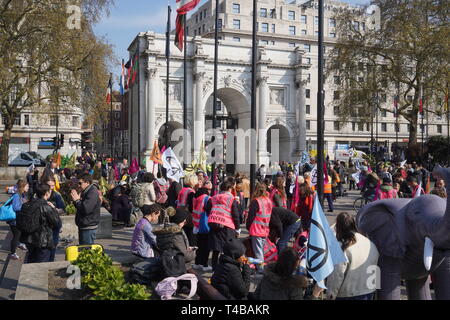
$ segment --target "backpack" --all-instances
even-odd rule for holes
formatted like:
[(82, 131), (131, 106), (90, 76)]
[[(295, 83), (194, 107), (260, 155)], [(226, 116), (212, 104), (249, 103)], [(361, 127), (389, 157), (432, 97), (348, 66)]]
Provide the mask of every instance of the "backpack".
[(184, 254), (181, 251), (174, 248), (170, 248), (170, 249), (163, 251), (162, 256), (161, 254), (162, 274), (163, 278), (174, 277), (178, 277), (188, 272), (186, 271), (185, 260)]
[(181, 280), (186, 281), (190, 281), (191, 284), (190, 289), (190, 293), (186, 299), (192, 298), (196, 293), (198, 280), (196, 276), (192, 274), (184, 274), (176, 278), (170, 277), (166, 278), (157, 285), (155, 289), (156, 293), (161, 297), (161, 300), (171, 300), (176, 292), (178, 287), (178, 281)]
[(168, 198), (167, 191), (168, 187), (167, 185), (163, 186), (160, 185), (156, 179), (153, 184), (154, 184), (154, 186), (156, 197), (156, 203), (163, 204), (165, 204), (166, 203)]
[(39, 208), (33, 200), (32, 202), (28, 202), (23, 204), (20, 211), (16, 213), (16, 226), (22, 233), (29, 234), (36, 232), (40, 227), (40, 223), (41, 213)]
[(133, 283), (137, 283), (145, 285), (149, 285), (153, 281), (158, 281), (162, 279), (161, 276), (162, 266), (161, 261), (158, 257), (154, 257), (135, 263), (130, 270), (131, 274), (131, 279)]
[(135, 184), (132, 188), (130, 194), (130, 196), (133, 206), (140, 208), (144, 205), (144, 194), (143, 185), (141, 184)]

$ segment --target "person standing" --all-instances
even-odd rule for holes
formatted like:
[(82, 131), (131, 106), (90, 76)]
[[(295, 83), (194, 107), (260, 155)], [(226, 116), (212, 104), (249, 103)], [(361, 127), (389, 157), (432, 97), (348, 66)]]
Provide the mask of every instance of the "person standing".
[(193, 205), (193, 201), (195, 193), (195, 189), (198, 185), (198, 177), (192, 173), (191, 175), (184, 177), (184, 186), (178, 195), (177, 204), (177, 208), (185, 208), (189, 213), (187, 220), (183, 228), (186, 234), (191, 245), (195, 245), (196, 241), (193, 230), (194, 230), (194, 224), (192, 219)]
[[(29, 190), (29, 184), (21, 179), (16, 183), (17, 189), (15, 194), (11, 198), (12, 208), (16, 213), (20, 211), (24, 203), (28, 202), (27, 194)], [(11, 259), (15, 260), (19, 260), (21, 258), (16, 254), (16, 249), (19, 248), (27, 252), (27, 248), (25, 244), (19, 242), (21, 235), (21, 233), (16, 224), (16, 219), (7, 222), (11, 229), (12, 237), (10, 244)]]
[(71, 195), (76, 207), (77, 211), (75, 219), (76, 224), (79, 230), (79, 245), (93, 245), (96, 238), (97, 229), (100, 222), (100, 211), (101, 203), (98, 191), (96, 187), (92, 185), (92, 176), (84, 174), (79, 179), (79, 184), (81, 191), (80, 195), (76, 190), (72, 190)]
[[(264, 261), (264, 247), (266, 239), (269, 234), (270, 230), (269, 226), (272, 209), (272, 204), (267, 192), (267, 188), (265, 184), (259, 182), (256, 186), (250, 205), (248, 217), (246, 225), (250, 235), (254, 254), (256, 259), (260, 261)], [(261, 273), (263, 272), (261, 265), (257, 265), (258, 272)]]
[(270, 198), (274, 207), (281, 207), (287, 209), (287, 198), (285, 190), (285, 181), (283, 177), (277, 177), (275, 180), (274, 185), (270, 193)]
[(26, 233), (22, 232), (20, 240), (26, 244), (29, 252), (27, 263), (41, 263), (50, 261), (51, 252), (55, 246), (53, 240), (53, 230), (58, 228), (61, 224), (61, 221), (56, 209), (52, 203), (48, 201), (51, 195), (51, 188), (46, 184), (39, 184), (36, 188), (36, 192), (37, 198), (32, 200), (27, 209), (31, 214), (36, 215), (36, 214), (40, 215), (39, 225), (35, 232), (31, 233)]
[(220, 188), (221, 192), (208, 200), (206, 207), (206, 211), (208, 218), (208, 224), (210, 228), (209, 239), (210, 248), (213, 252), (212, 259), (212, 265), (214, 271), (218, 263), (219, 255), (223, 250), (224, 244), (231, 238), (240, 236), (240, 226), (239, 207), (237, 202), (231, 192), (234, 186), (234, 182), (227, 179), (221, 184)]
[(327, 298), (339, 300), (372, 300), (376, 288), (369, 288), (368, 284), (373, 273), (368, 273), (369, 267), (378, 266), (379, 253), (375, 245), (366, 237), (358, 233), (354, 217), (345, 212), (337, 215), (336, 224), (336, 237), (340, 244), (342, 249), (348, 260), (348, 262), (336, 265), (333, 272), (327, 279)]
[[(55, 181), (52, 177), (46, 176), (42, 181), (42, 183), (46, 184), (50, 187), (51, 195), (48, 201), (53, 204), (59, 215), (63, 214), (65, 211), (65, 204), (61, 194), (54, 190), (55, 188)], [(53, 239), (54, 247), (51, 251), (49, 262), (54, 262), (55, 257), (56, 253), (56, 249), (59, 242), (59, 235), (62, 228), (62, 224), (53, 230)]]
[(287, 176), (285, 187), (285, 191), (287, 199), (287, 208), (291, 208), (291, 204), (292, 204), (295, 186), (295, 175), (293, 171), (288, 169)]

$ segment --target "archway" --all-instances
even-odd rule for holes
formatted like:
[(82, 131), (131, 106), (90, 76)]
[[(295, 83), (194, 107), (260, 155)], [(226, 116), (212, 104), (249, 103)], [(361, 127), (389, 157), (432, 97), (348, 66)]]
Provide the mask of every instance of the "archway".
[[(173, 132), (178, 129), (183, 129), (183, 125), (180, 123), (176, 121), (169, 121), (168, 124), (168, 132), (170, 147), (171, 145), (172, 149), (173, 149), (181, 142), (177, 140), (173, 140)], [(163, 123), (160, 128), (158, 132), (158, 141), (159, 145), (164, 145), (165, 141), (165, 131), (166, 127), (165, 123)]]
[[(267, 150), (271, 156), (271, 163), (276, 162), (280, 163), (281, 161), (285, 161), (290, 162), (291, 158), (290, 151), (291, 153), (291, 139), (289, 131), (286, 127), (280, 124), (277, 124), (270, 127), (267, 132)], [(278, 132), (275, 131), (278, 130)]]
[[(217, 120), (216, 125), (220, 132), (216, 141), (216, 145), (217, 159), (220, 159), (220, 163), (226, 164), (226, 170), (228, 174), (233, 174), (237, 171), (249, 172), (250, 156), (250, 136), (246, 137), (242, 136), (244, 140), (239, 140), (235, 137), (230, 141), (231, 137), (227, 135), (227, 130), (236, 130), (241, 129), (243, 134), (249, 134), (250, 124), (250, 105), (248, 93), (243, 88), (235, 87), (224, 87), (217, 90), (217, 99), (216, 110)], [(212, 92), (205, 105), (205, 131), (212, 130), (213, 98)]]

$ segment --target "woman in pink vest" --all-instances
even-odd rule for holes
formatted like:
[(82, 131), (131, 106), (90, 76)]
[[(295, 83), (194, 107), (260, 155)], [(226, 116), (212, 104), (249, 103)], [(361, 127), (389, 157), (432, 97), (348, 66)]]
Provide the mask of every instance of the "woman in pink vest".
[(270, 198), (274, 207), (282, 207), (286, 209), (287, 209), (287, 198), (285, 188), (285, 179), (282, 177), (276, 177), (274, 185), (270, 194)]
[(178, 195), (177, 208), (184, 208), (188, 210), (189, 214), (185, 225), (183, 228), (189, 241), (190, 245), (196, 245), (196, 238), (194, 235), (194, 225), (192, 219), (193, 205), (193, 201), (195, 193), (195, 188), (198, 184), (198, 177), (195, 175), (189, 175), (184, 178), (184, 189), (183, 187)]
[(384, 178), (383, 179), (383, 183), (378, 191), (378, 195), (377, 198), (378, 200), (389, 199), (398, 198), (397, 190), (392, 186), (392, 181), (390, 178), (386, 177)]
[[(246, 225), (251, 237), (252, 246), (255, 258), (261, 261), (264, 261), (264, 247), (266, 239), (269, 234), (269, 226), (272, 209), (272, 203), (267, 192), (267, 186), (263, 183), (257, 183), (250, 205), (248, 217)], [(261, 265), (257, 265), (258, 272), (262, 274), (263, 270)]]
[(240, 230), (240, 226), (239, 207), (237, 202), (231, 192), (235, 185), (234, 179), (227, 178), (221, 185), (220, 188), (221, 192), (217, 195), (209, 199), (208, 203), (206, 205), (206, 212), (208, 216), (208, 224), (210, 228), (209, 239), (210, 250), (213, 250), (212, 263), (213, 271), (215, 269), (218, 263), (219, 255), (223, 250), (223, 246), (231, 238), (239, 236)]

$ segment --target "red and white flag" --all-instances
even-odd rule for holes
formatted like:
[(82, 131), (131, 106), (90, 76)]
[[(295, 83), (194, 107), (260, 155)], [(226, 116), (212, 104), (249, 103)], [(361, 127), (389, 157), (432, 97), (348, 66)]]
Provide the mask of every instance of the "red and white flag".
[(183, 51), (185, 33), (184, 35), (184, 27), (186, 23), (186, 16), (188, 12), (194, 9), (198, 4), (201, 0), (176, 0), (177, 8), (176, 28), (175, 45), (180, 51)]
[(106, 98), (106, 102), (109, 104), (111, 103), (112, 95), (112, 81), (111, 77), (110, 77), (107, 90)]

